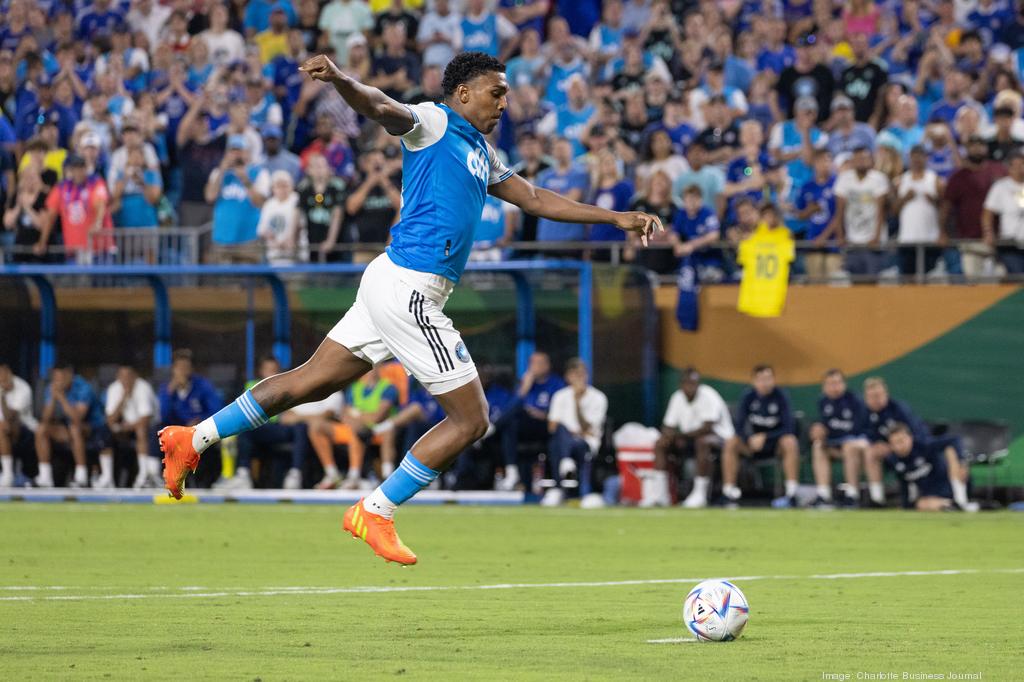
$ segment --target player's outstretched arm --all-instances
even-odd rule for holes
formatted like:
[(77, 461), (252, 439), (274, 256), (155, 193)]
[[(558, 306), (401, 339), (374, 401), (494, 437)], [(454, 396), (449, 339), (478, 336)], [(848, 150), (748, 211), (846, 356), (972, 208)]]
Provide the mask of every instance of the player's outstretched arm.
[(549, 190), (536, 187), (518, 175), (513, 174), (507, 180), (489, 186), (488, 190), (490, 194), (519, 207), (526, 212), (536, 216), (562, 222), (600, 224), (611, 224), (625, 231), (637, 233), (645, 247), (649, 238), (656, 231), (664, 232), (664, 228), (658, 216), (636, 211), (617, 212), (572, 200)]
[(413, 115), (404, 105), (389, 97), (377, 88), (360, 83), (343, 72), (325, 55), (317, 55), (304, 62), (299, 69), (314, 79), (330, 83), (349, 105), (359, 114), (380, 124), (392, 135), (402, 135), (410, 131), (414, 125)]

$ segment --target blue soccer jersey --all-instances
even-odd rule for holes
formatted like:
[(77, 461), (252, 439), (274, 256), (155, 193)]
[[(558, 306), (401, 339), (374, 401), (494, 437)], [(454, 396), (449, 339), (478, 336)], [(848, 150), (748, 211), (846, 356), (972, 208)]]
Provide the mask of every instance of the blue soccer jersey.
[(912, 502), (922, 497), (938, 497), (952, 499), (954, 494), (950, 483), (944, 443), (935, 441), (923, 442), (915, 439), (911, 452), (905, 458), (892, 454), (887, 456), (886, 463), (903, 483), (916, 486), (916, 495), (910, 495), (908, 501)]
[(829, 444), (837, 444), (847, 439), (863, 437), (866, 426), (866, 420), (867, 410), (860, 398), (850, 391), (846, 392), (838, 398), (832, 399), (824, 395), (819, 398), (818, 405), (821, 423), (827, 428)]
[(401, 220), (391, 229), (392, 240), (386, 251), (393, 262), (407, 269), (440, 275), (457, 283), (465, 268), (472, 246), (475, 229), (480, 220), (488, 186), (507, 180), (514, 173), (503, 165), (482, 134), (460, 115), (443, 104), (424, 103), (407, 107), (415, 119), (414, 128), (403, 136), (403, 179)]
[(869, 411), (867, 418), (867, 435), (872, 442), (885, 442), (893, 426), (898, 423), (907, 424), (912, 430), (915, 440), (927, 441), (930, 435), (925, 425), (912, 411), (906, 403), (890, 398), (885, 406), (877, 412)]
[[(685, 209), (677, 211), (674, 218), (673, 227), (683, 241), (690, 241), (721, 230), (720, 222), (714, 212), (706, 206), (702, 206), (695, 215), (691, 216)], [(694, 252), (693, 257), (699, 267), (722, 267), (722, 254), (720, 249), (706, 247)]]
[(806, 220), (806, 239), (812, 240), (825, 232), (835, 215), (836, 209), (836, 203), (834, 189), (835, 177), (833, 176), (823, 183), (813, 179), (803, 184), (796, 195), (795, 206), (798, 210), (802, 211), (813, 205), (817, 205), (819, 209)]

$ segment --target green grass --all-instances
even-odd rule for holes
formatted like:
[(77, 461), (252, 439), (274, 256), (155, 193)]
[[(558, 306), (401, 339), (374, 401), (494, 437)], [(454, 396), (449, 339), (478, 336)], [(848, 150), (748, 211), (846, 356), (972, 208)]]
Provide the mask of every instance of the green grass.
[[(252, 680), (405, 679), (822, 680), (822, 673), (895, 672), (926, 673), (981, 672), (985, 680), (1019, 679), (1022, 600), (1024, 569), (1024, 516), (1008, 514), (839, 513), (744, 511), (545, 510), (534, 508), (408, 507), (398, 515), (402, 538), (419, 553), (421, 564), (409, 569), (385, 564), (339, 531), (340, 510), (322, 506), (142, 506), (0, 503), (0, 679), (172, 678)], [(683, 637), (680, 602), (693, 581), (706, 576), (776, 576), (738, 581), (751, 603), (751, 620), (740, 641), (724, 644), (647, 644), (648, 639)], [(273, 587), (311, 588), (449, 586), (669, 579), (682, 583), (320, 594), (265, 594)], [(970, 569), (973, 574), (813, 579), (779, 576)], [(12, 586), (65, 586), (63, 590), (12, 590)], [(92, 596), (84, 601), (46, 598)]]

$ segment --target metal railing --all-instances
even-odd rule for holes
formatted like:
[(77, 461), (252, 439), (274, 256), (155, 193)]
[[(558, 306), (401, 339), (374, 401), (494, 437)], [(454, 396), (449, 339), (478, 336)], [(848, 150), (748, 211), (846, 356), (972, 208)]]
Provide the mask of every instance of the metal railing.
[[(233, 246), (212, 245), (210, 225), (200, 227), (148, 228), (119, 228), (89, 235), (89, 248), (70, 255), (63, 246), (51, 246), (41, 258), (30, 246), (4, 246), (2, 262), (51, 262), (81, 265), (138, 265), (261, 264), (265, 262), (263, 245), (252, 243)], [(848, 245), (831, 251), (844, 263), (848, 254), (877, 253), (878, 271), (867, 274), (850, 274), (844, 267), (825, 276), (812, 277), (803, 269), (802, 257), (809, 253), (822, 253), (822, 247), (811, 241), (796, 241), (797, 260), (791, 267), (791, 279), (797, 283), (825, 283), (830, 284), (1024, 281), (1024, 274), (1003, 272), (996, 253), (988, 252), (981, 242), (974, 240), (951, 240), (946, 244), (889, 242), (876, 248), (859, 245)], [(545, 258), (564, 258), (606, 262), (612, 265), (634, 264), (641, 247), (622, 241), (602, 242), (588, 241), (530, 242), (516, 241), (489, 248), (487, 261), (527, 260)], [(385, 249), (384, 243), (344, 243), (335, 245), (329, 254), (312, 251), (307, 260), (297, 259), (296, 265), (321, 263), (337, 260), (343, 263), (366, 263)], [(728, 269), (740, 271), (735, 262), (736, 244), (721, 240), (709, 247), (720, 252)], [(960, 265), (961, 253), (970, 253), (981, 265), (965, 275)], [(676, 272), (658, 273), (657, 279), (663, 283), (673, 282)], [(668, 244), (661, 243), (642, 248), (648, 251), (663, 251), (673, 248)], [(1020, 248), (1015, 242), (1005, 240), (997, 245)], [(910, 259), (914, 264), (911, 272), (906, 266)]]

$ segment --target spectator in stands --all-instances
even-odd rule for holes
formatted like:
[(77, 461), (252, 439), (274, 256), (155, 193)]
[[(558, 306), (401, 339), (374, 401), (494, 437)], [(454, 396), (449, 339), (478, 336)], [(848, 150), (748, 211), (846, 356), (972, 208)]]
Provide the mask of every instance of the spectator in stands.
[[(1018, 151), (1010, 155), (1008, 163), (1008, 176), (995, 181), (986, 196), (981, 219), (983, 238), (987, 246), (994, 250), (1006, 271), (1013, 274), (1024, 273), (1024, 215), (1021, 210), (1020, 198), (1024, 193), (1024, 153)], [(998, 240), (1004, 243), (998, 244), (995, 228), (995, 219), (998, 215), (999, 221)]]
[(757, 206), (751, 197), (741, 197), (736, 203), (734, 210), (734, 222), (726, 230), (726, 238), (733, 247), (737, 247), (739, 243), (750, 236), (757, 227), (760, 221), (760, 215)]
[(678, 258), (692, 257), (693, 264), (696, 269), (699, 281), (706, 283), (720, 282), (725, 279), (721, 250), (713, 246), (721, 239), (721, 225), (715, 212), (708, 206), (704, 204), (700, 188), (695, 185), (690, 185), (683, 190), (682, 209), (677, 211), (672, 226), (673, 253)]
[(35, 485), (46, 488), (55, 485), (52, 469), (52, 450), (55, 443), (69, 448), (75, 465), (71, 487), (82, 488), (89, 486), (87, 464), (87, 449), (91, 446), (103, 450), (99, 459), (102, 473), (94, 486), (100, 488), (113, 488), (113, 458), (109, 450), (103, 408), (93, 389), (85, 379), (75, 373), (72, 366), (67, 363), (58, 363), (52, 370), (49, 384), (44, 395), (44, 405), (35, 436), (35, 447), (39, 465), (39, 473)]
[(504, 474), (495, 487), (500, 490), (513, 490), (521, 483), (529, 485), (530, 473), (536, 453), (526, 460), (521, 461), (519, 455), (519, 444), (544, 442), (548, 437), (548, 414), (553, 394), (566, 385), (562, 378), (552, 372), (550, 356), (541, 350), (531, 354), (526, 371), (521, 378), (514, 399), (508, 403), (500, 430), (504, 463)]
[(112, 187), (111, 192), (111, 209), (114, 224), (118, 227), (157, 227), (159, 223), (156, 208), (162, 196), (162, 180), (159, 172), (146, 166), (144, 152), (140, 147), (129, 149), (125, 166), (111, 174)]
[(116, 32), (126, 30), (125, 14), (120, 7), (111, 7), (111, 0), (93, 0), (92, 6), (84, 11), (79, 15), (78, 28), (78, 39), (91, 42), (100, 37), (110, 38)]
[[(346, 200), (346, 211), (352, 220), (352, 228), (358, 242), (375, 245), (388, 243), (390, 236), (390, 228), (397, 221), (401, 204), (401, 170), (394, 170), (394, 165), (389, 163), (381, 149), (376, 148), (369, 150), (360, 157), (359, 165), (363, 175), (362, 182), (357, 185)], [(379, 253), (379, 249), (374, 251), (358, 251), (354, 256), (357, 262), (368, 262)]]
[(881, 89), (888, 79), (888, 72), (884, 63), (875, 57), (868, 40), (872, 33), (856, 32), (849, 35), (849, 43), (853, 54), (854, 62), (844, 70), (839, 80), (838, 88), (852, 101), (856, 121), (867, 122), (876, 108), (876, 100)]
[(426, 102), (439, 102), (443, 100), (443, 71), (435, 65), (427, 65), (422, 72), (421, 81), (413, 86), (403, 97), (407, 104), (416, 104)]
[(349, 184), (343, 179), (333, 175), (325, 157), (320, 154), (313, 154), (308, 159), (306, 175), (297, 187), (299, 197), (298, 206), (305, 228), (311, 251), (311, 259), (315, 262), (345, 262), (350, 256), (346, 253), (337, 253), (333, 251), (336, 244), (349, 242), (348, 230), (342, 229), (346, 201), (350, 192)]
[(1004, 105), (996, 108), (993, 113), (995, 126), (991, 137), (988, 142), (988, 157), (997, 162), (1006, 162), (1013, 153), (1019, 150), (1024, 146), (1024, 142), (1015, 135), (1012, 128), (1018, 117), (1017, 113), (1012, 106)]
[(416, 37), (424, 66), (434, 65), (443, 69), (458, 51), (462, 50), (462, 19), (458, 12), (452, 11), (449, 0), (435, 0), (432, 9), (427, 12), (420, 23)]
[(383, 48), (373, 58), (369, 84), (379, 88), (392, 98), (402, 99), (404, 93), (420, 80), (421, 68), (419, 56), (408, 49), (404, 24), (395, 22), (387, 25), (383, 34)]
[(722, 463), (723, 495), (727, 502), (734, 504), (741, 498), (741, 492), (737, 485), (740, 455), (757, 458), (778, 457), (782, 460), (785, 487), (784, 496), (772, 502), (775, 507), (795, 507), (799, 470), (799, 447), (796, 437), (795, 422), (787, 392), (777, 386), (773, 367), (766, 365), (754, 366), (752, 386), (743, 394), (738, 408), (736, 424), (738, 435), (726, 442), (723, 452)]
[(271, 176), (276, 171), (284, 171), (297, 183), (302, 177), (300, 158), (283, 146), (283, 132), (279, 125), (268, 124), (263, 127), (262, 132), (264, 155), (263, 167)]
[[(168, 6), (153, 0), (136, 0), (126, 17), (127, 24), (133, 34), (141, 34), (145, 36), (151, 50), (156, 48), (160, 41), (160, 34), (164, 25), (171, 15), (173, 10)], [(215, 4), (210, 11), (211, 18), (220, 9), (223, 13), (225, 26), (227, 21), (227, 9)]]
[(860, 468), (869, 466), (868, 460), (870, 444), (865, 434), (867, 417), (867, 411), (862, 401), (852, 392), (848, 390), (843, 372), (837, 369), (829, 369), (823, 376), (822, 393), (818, 401), (818, 419), (809, 428), (816, 493), (815, 506), (828, 506), (832, 504), (832, 460), (841, 459), (843, 463), (844, 481), (839, 487), (840, 492), (839, 503), (841, 507), (856, 507), (859, 502)]
[(245, 250), (246, 245), (250, 245), (256, 240), (260, 211), (268, 196), (270, 183), (268, 174), (250, 161), (248, 142), (242, 135), (234, 134), (227, 138), (227, 150), (222, 161), (211, 174), (205, 188), (206, 202), (214, 203), (213, 218), (213, 241), (215, 250), (212, 256), (215, 261), (226, 262), (253, 262), (259, 258), (256, 253)]
[(574, 73), (567, 80), (567, 95), (565, 103), (547, 114), (537, 124), (536, 129), (539, 134), (546, 136), (556, 135), (569, 139), (573, 146), (573, 156), (578, 157), (586, 151), (583, 140), (588, 124), (595, 117), (596, 109), (592, 103), (586, 80), (580, 73)]
[[(909, 169), (902, 175), (895, 189), (896, 195), (895, 210), (899, 217), (899, 229), (897, 240), (902, 246), (899, 252), (901, 274), (908, 275), (917, 272), (917, 244), (937, 244), (941, 235), (939, 220), (938, 205), (945, 186), (936, 173), (927, 167), (927, 151), (921, 144), (911, 148)], [(925, 248), (922, 275), (933, 269), (941, 254), (941, 249), (934, 247)]]
[[(419, 16), (405, 7), (413, 8), (417, 3), (407, 3), (403, 0), (390, 0), (385, 2), (371, 3), (371, 7), (376, 13), (372, 35), (373, 44), (375, 48), (381, 46), (381, 40), (383, 32), (388, 25), (394, 23), (401, 23), (405, 27), (409, 50), (417, 50), (415, 41), (419, 24)], [(387, 4), (381, 12), (380, 5)]]
[[(619, 162), (613, 153), (606, 149), (597, 154), (597, 164), (591, 184), (593, 193), (586, 200), (593, 205), (617, 212), (627, 211), (634, 193), (634, 185), (624, 178)], [(626, 233), (612, 225), (595, 224), (590, 227), (589, 239), (596, 242), (611, 241), (625, 241)], [(661, 133), (667, 141), (667, 134)]]
[(0, 361), (0, 488), (11, 487), (15, 484), (14, 457), (31, 449), (38, 423), (33, 414), (33, 403), (32, 390), (28, 382), (14, 374), (7, 363)]
[(668, 131), (664, 129), (655, 129), (648, 137), (645, 147), (644, 162), (638, 165), (636, 169), (637, 182), (643, 183), (653, 173), (659, 171), (666, 173), (672, 182), (691, 169), (684, 157), (676, 151)]
[(943, 80), (943, 89), (942, 98), (933, 104), (927, 115), (928, 123), (938, 122), (952, 125), (958, 110), (965, 105), (977, 106), (976, 102), (968, 97), (969, 88), (971, 83), (971, 76), (958, 68), (954, 67), (946, 70)]
[[(537, 184), (538, 178), (551, 167), (548, 156), (544, 155), (540, 139), (533, 131), (527, 130), (520, 134), (517, 139), (520, 161), (513, 167), (516, 173), (533, 184)], [(522, 241), (535, 241), (537, 234), (538, 217), (523, 213), (520, 229), (520, 237)]]
[(733, 158), (740, 143), (739, 138), (739, 126), (734, 120), (724, 98), (718, 94), (710, 98), (706, 110), (707, 127), (699, 133), (694, 143), (701, 143), (706, 151), (707, 155), (707, 163), (722, 166)]
[(46, 211), (38, 241), (34, 247), (34, 253), (38, 256), (45, 253), (55, 222), (59, 216), (63, 243), (69, 258), (85, 262), (93, 252), (100, 253), (107, 251), (112, 245), (107, 234), (96, 235), (91, 233), (106, 233), (113, 226), (109, 209), (109, 196), (105, 182), (98, 176), (88, 177), (85, 160), (74, 154), (67, 158), (65, 171), (67, 176), (50, 191), (45, 204)]
[(208, 120), (202, 111), (209, 96), (205, 94), (195, 98), (178, 127), (176, 137), (179, 164), (182, 170), (182, 188), (179, 215), (182, 226), (200, 226), (210, 223), (213, 218), (214, 210), (206, 198), (206, 182), (235, 152), (230, 155), (226, 153), (226, 138), (222, 135), (213, 135)]
[[(287, 412), (272, 418), (257, 429), (243, 432), (237, 436), (237, 457), (234, 477), (220, 480), (214, 487), (225, 490), (248, 490), (253, 488), (252, 463), (253, 458), (268, 458), (277, 452), (271, 449), (278, 446), (288, 446), (289, 467), (280, 486), (287, 490), (302, 489), (302, 473), (310, 447), (306, 422), (299, 420), (294, 421), (285, 419)], [(247, 382), (244, 389), (249, 390), (259, 381), (281, 372), (281, 364), (272, 356), (262, 356), (257, 365), (258, 378)], [(276, 487), (266, 484), (270, 482), (270, 476), (263, 476), (264, 487)]]
[(944, 238), (948, 235), (960, 240), (976, 240), (976, 244), (968, 243), (959, 245), (961, 267), (964, 275), (973, 278), (982, 274), (985, 260), (988, 255), (987, 249), (982, 244), (982, 215), (985, 199), (991, 187), (1006, 172), (1001, 164), (988, 160), (988, 146), (983, 137), (975, 136), (968, 140), (967, 153), (960, 168), (952, 174), (945, 188), (941, 206), (939, 226), (942, 231), (940, 237)]
[[(19, 249), (15, 254), (14, 261), (27, 262), (37, 257), (28, 252), (40, 242), (41, 228), (46, 217), (44, 211), (48, 192), (42, 182), (39, 172), (32, 168), (27, 167), (20, 172), (16, 196), (4, 213), (3, 222), (5, 230), (13, 231), (13, 245)], [(57, 235), (53, 233), (49, 241), (45, 243), (44, 250), (55, 244)]]
[(680, 374), (679, 387), (671, 396), (662, 422), (661, 435), (655, 446), (655, 470), (666, 474), (657, 475), (661, 489), (658, 496), (663, 500), (668, 501), (670, 483), (667, 477), (668, 471), (679, 472), (679, 459), (691, 455), (695, 457), (695, 476), (691, 492), (681, 504), (686, 508), (702, 508), (707, 506), (713, 466), (712, 448), (720, 448), (736, 435), (729, 410), (721, 396), (714, 388), (702, 383), (700, 374), (694, 367), (686, 367)]
[(831, 70), (818, 58), (817, 37), (813, 34), (805, 34), (796, 39), (796, 55), (792, 65), (784, 69), (780, 75), (777, 88), (780, 96), (780, 103), (789, 118), (793, 118), (796, 100), (803, 95), (817, 98), (819, 109), (818, 123), (822, 123), (831, 103), (835, 84)]
[(886, 459), (886, 463), (907, 488), (904, 506), (922, 511), (947, 511), (957, 509), (976, 512), (978, 506), (969, 502), (967, 495), (969, 467), (963, 460), (962, 455), (955, 446), (942, 441), (921, 441), (911, 427), (903, 423), (897, 423), (889, 430), (888, 442), (891, 452)]
[(604, 425), (607, 417), (608, 401), (605, 394), (589, 384), (589, 371), (585, 363), (579, 358), (572, 358), (566, 363), (565, 380), (567, 385), (552, 394), (548, 417), (548, 430), (551, 435), (548, 449), (550, 473), (556, 485), (548, 490), (541, 502), (544, 506), (557, 506), (563, 501), (569, 480), (576, 479), (581, 497), (589, 494), (591, 487), (589, 461), (597, 454), (603, 439)]
[(629, 235), (628, 239), (630, 246), (624, 251), (624, 259), (660, 274), (668, 274), (675, 271), (678, 259), (671, 248), (658, 248), (659, 246), (672, 245), (674, 241), (673, 236), (679, 234), (673, 229), (669, 229), (674, 223), (678, 207), (672, 200), (671, 183), (667, 174), (661, 171), (655, 171), (648, 179), (644, 188), (631, 200), (629, 210), (640, 211), (658, 216), (666, 230), (662, 232), (655, 232), (649, 239), (649, 247), (644, 249), (638, 236)]
[[(187, 349), (177, 349), (172, 355), (171, 374), (169, 380), (161, 386), (158, 392), (158, 398), (160, 406), (160, 422), (157, 431), (164, 426), (172, 424), (181, 425), (194, 425), (211, 416), (223, 407), (223, 400), (209, 380), (195, 373), (192, 350)], [(153, 444), (151, 452), (160, 451), (157, 445)]]
[(515, 25), (521, 32), (531, 29), (543, 35), (544, 21), (550, 10), (550, 0), (499, 0), (499, 12)]
[(923, 442), (928, 440), (929, 435), (925, 425), (911, 410), (906, 403), (891, 398), (885, 380), (880, 377), (867, 377), (863, 383), (864, 404), (868, 409), (866, 435), (871, 443), (870, 452), (865, 468), (868, 481), (871, 506), (880, 507), (885, 505), (882, 468), (883, 463), (891, 451), (888, 441), (888, 437), (892, 429), (898, 424), (906, 424), (910, 426), (916, 438)]
[(831, 155), (827, 149), (820, 149), (815, 151), (813, 158), (813, 177), (805, 183), (798, 191), (795, 204), (797, 218), (803, 222), (806, 227), (804, 238), (813, 242), (813, 249), (804, 254), (804, 266), (808, 277), (815, 281), (833, 277), (842, 270), (842, 259), (836, 248), (837, 241), (835, 233), (836, 199), (834, 190), (835, 180)]
[(488, 195), (485, 199), (480, 221), (476, 225), (473, 236), (473, 242), (470, 259), (474, 261), (497, 262), (505, 259), (505, 248), (507, 244), (514, 240), (520, 214), (519, 208), (494, 196)]
[(855, 117), (853, 101), (846, 94), (838, 94), (833, 100), (831, 107), (830, 131), (828, 136), (827, 147), (834, 157), (851, 152), (862, 147), (873, 149), (875, 145), (876, 132), (868, 124), (858, 121)]
[(852, 274), (876, 275), (881, 269), (882, 257), (877, 249), (888, 237), (885, 229), (886, 217), (886, 198), (890, 190), (890, 185), (884, 174), (872, 168), (872, 153), (868, 147), (860, 147), (852, 153), (852, 167), (839, 173), (834, 187), (836, 206), (835, 229), (831, 231), (841, 243), (846, 243), (858, 248), (847, 253), (845, 267)]
[(282, 169), (271, 174), (271, 195), (261, 207), (257, 233), (265, 247), (265, 259), (270, 265), (281, 266), (293, 265), (297, 262), (308, 260), (308, 241), (305, 236), (298, 207), (298, 195), (294, 190), (294, 183), (290, 174)]
[(335, 123), (331, 115), (324, 113), (317, 116), (314, 130), (316, 137), (300, 154), (300, 162), (304, 168), (307, 160), (312, 154), (320, 154), (326, 158), (335, 174), (347, 181), (352, 181), (355, 177), (354, 153), (348, 142), (346, 134), (335, 127)]
[(264, 65), (269, 64), (275, 57), (288, 53), (288, 29), (289, 21), (283, 5), (275, 4), (271, 9), (268, 26), (265, 30), (257, 32), (251, 39), (252, 43), (258, 48), (260, 60)]
[[(571, 141), (563, 137), (556, 137), (552, 146), (554, 166), (542, 172), (537, 178), (537, 185), (542, 188), (559, 193), (573, 200), (582, 201), (589, 192), (590, 184), (586, 170), (573, 163), (573, 149)], [(537, 221), (537, 233), (536, 237), (538, 241), (581, 241), (586, 239), (586, 226), (579, 224), (564, 223), (542, 218)]]
[(504, 16), (494, 12), (484, 0), (466, 0), (461, 24), (463, 36), (463, 49), (467, 51), (480, 51), (506, 61), (516, 44), (519, 32), (516, 26)]
[(27, 140), (44, 123), (55, 125), (59, 135), (54, 146), (66, 147), (69, 141), (75, 125), (79, 119), (75, 112), (56, 103), (54, 99), (53, 79), (48, 75), (43, 73), (30, 85), (34, 86), (35, 97), (31, 100), (21, 100), (26, 103), (30, 101), (34, 103), (24, 107), (19, 103), (18, 110), (18, 118), (15, 124), (16, 135), (19, 140)]
[(589, 79), (590, 67), (585, 58), (586, 43), (582, 39), (572, 34), (565, 19), (561, 17), (556, 16), (551, 18), (548, 24), (548, 64), (545, 76), (547, 82), (544, 99), (556, 109), (563, 106), (566, 102), (570, 78), (577, 73)]
[(704, 142), (698, 138), (691, 143), (687, 150), (687, 159), (690, 169), (678, 175), (672, 183), (672, 196), (681, 199), (683, 190), (687, 187), (693, 185), (701, 189), (703, 203), (717, 213), (721, 213), (724, 200), (721, 196), (726, 180), (724, 171), (717, 166), (709, 163), (709, 157), (707, 148)]
[(137, 474), (132, 485), (135, 490), (150, 487), (161, 487), (163, 483), (161, 462), (158, 456), (150, 456), (150, 447), (153, 432), (151, 428), (156, 418), (159, 407), (156, 395), (148, 382), (140, 377), (134, 367), (122, 364), (118, 369), (115, 381), (107, 387), (105, 402), (106, 425), (111, 434), (114, 446), (134, 450), (137, 461)]
[[(773, 161), (763, 147), (763, 132), (759, 123), (748, 120), (740, 124), (740, 153), (729, 161), (726, 172), (727, 181), (722, 194), (727, 201), (726, 208), (727, 219), (732, 215), (737, 197), (748, 197), (757, 202), (766, 199), (765, 190), (767, 183), (766, 177), (769, 166), (773, 165)], [(804, 101), (809, 105), (809, 99)]]

